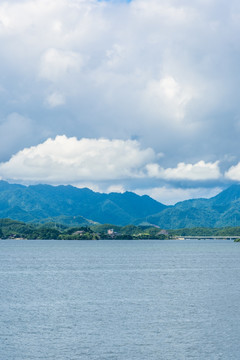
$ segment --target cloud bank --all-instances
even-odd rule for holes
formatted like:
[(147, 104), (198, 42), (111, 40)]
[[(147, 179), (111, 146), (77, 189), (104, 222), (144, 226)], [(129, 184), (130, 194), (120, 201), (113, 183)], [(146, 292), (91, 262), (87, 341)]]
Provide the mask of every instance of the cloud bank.
[[(134, 137), (140, 139), (144, 147), (151, 147), (168, 155), (165, 162), (168, 167), (180, 162), (191, 163), (200, 161), (213, 162), (233, 154), (239, 156), (238, 139), (240, 128), (240, 113), (238, 96), (240, 52), (238, 42), (240, 5), (234, 0), (222, 2), (213, 1), (137, 0), (129, 2), (111, 2), (91, 0), (26, 0), (12, 1), (8, 0), (0, 4), (0, 38), (1, 54), (0, 99), (1, 104), (0, 121), (4, 121), (12, 112), (32, 120), (32, 124), (37, 130), (31, 140), (31, 145), (36, 145), (43, 140), (61, 134), (80, 137), (98, 137), (130, 139)], [(14, 153), (0, 133), (0, 141), (4, 143), (9, 157)], [(21, 148), (27, 147), (22, 137)], [(30, 124), (25, 133), (31, 134)], [(15, 152), (21, 149), (16, 145)]]
[(207, 189), (203, 187), (182, 188), (171, 186), (154, 186), (156, 180), (169, 180), (173, 182), (181, 180), (187, 180), (193, 183), (197, 181), (202, 183), (223, 177), (219, 169), (218, 162), (212, 163), (199, 162), (195, 164), (188, 164), (180, 163), (174, 168), (163, 168), (159, 163), (163, 158), (151, 148), (143, 149), (137, 140), (121, 140), (117, 139), (111, 140), (105, 138), (93, 139), (83, 138), (79, 140), (75, 137), (68, 138), (64, 135), (48, 139), (42, 143), (22, 150), (13, 155), (9, 161), (0, 163), (0, 179), (19, 182), (27, 184), (46, 183), (54, 185), (63, 184), (70, 184), (80, 187), (89, 187), (95, 191), (114, 192), (124, 192), (127, 188), (140, 194), (147, 194), (158, 200), (169, 204), (192, 197), (210, 197), (222, 189), (218, 187)]
[(54, 139), (50, 138), (38, 145), (23, 149), (12, 156), (9, 161), (0, 163), (0, 174), (2, 178), (30, 182), (46, 182), (55, 184), (66, 183), (72, 184), (83, 181), (105, 181), (126, 179), (139, 179), (143, 178), (148, 179), (154, 178), (176, 180), (207, 180), (218, 179), (221, 175), (217, 162), (213, 163), (205, 163), (203, 160), (195, 164), (189, 164), (179, 163), (176, 168), (170, 168), (164, 169), (157, 163), (152, 161), (159, 161), (159, 154), (156, 154), (152, 148), (142, 149), (138, 140), (110, 140), (105, 138), (95, 139), (91, 139), (83, 138), (79, 140), (75, 137), (68, 138), (64, 135), (58, 136)]
[(169, 168), (165, 169), (161, 168), (158, 164), (147, 164), (147, 170), (150, 177), (154, 177), (159, 178), (171, 180), (214, 180), (219, 179), (221, 176), (220, 170), (218, 164), (220, 163), (217, 161), (214, 163), (205, 163), (204, 161), (200, 161), (195, 164), (186, 164), (182, 162), (178, 164), (176, 168)]
[[(87, 0), (7, 0), (0, 3), (0, 149), (1, 177), (26, 181), (72, 182), (97, 180), (117, 182), (121, 179), (132, 179), (131, 183), (115, 183), (107, 185), (122, 188), (138, 188), (140, 179), (145, 188), (160, 188), (176, 182), (177, 189), (188, 186), (187, 182), (199, 189), (208, 189), (206, 182), (211, 181), (213, 188), (220, 188), (240, 179), (238, 164), (240, 157), (239, 139), (240, 133), (239, 77), (240, 51), (239, 44), (240, 4), (236, 0), (220, 1), (158, 0), (107, 1)], [(54, 147), (57, 141), (63, 141), (72, 150), (73, 137), (77, 144), (83, 146), (83, 137), (91, 144), (96, 140), (95, 147), (106, 161), (96, 157), (96, 162), (89, 158), (72, 153), (71, 166), (63, 165), (64, 157), (59, 147), (54, 157), (48, 158), (43, 147)], [(130, 152), (136, 155), (131, 166), (125, 159), (127, 145)], [(118, 149), (114, 151), (115, 138), (122, 142)], [(100, 139), (104, 139), (108, 145), (103, 152)], [(21, 173), (19, 163), (26, 171), (25, 175)], [(65, 139), (55, 137), (60, 134), (66, 134)], [(106, 168), (106, 176), (100, 170), (101, 166)], [(108, 152), (110, 146), (113, 150), (112, 159)], [(157, 156), (161, 151), (164, 155), (160, 160)]]
[(36, 182), (44, 182), (56, 184), (64, 183), (65, 184), (69, 183), (73, 184), (80, 181), (102, 181), (130, 178), (136, 178), (144, 176), (143, 171), (144, 166), (155, 157), (154, 152), (151, 148), (140, 150), (140, 144), (136, 141), (131, 141), (100, 139), (84, 139), (78, 140), (74, 137), (68, 138), (65, 136), (58, 136), (54, 139), (49, 139), (39, 145), (24, 149), (16, 154), (7, 162), (0, 164), (0, 173), (2, 178)]

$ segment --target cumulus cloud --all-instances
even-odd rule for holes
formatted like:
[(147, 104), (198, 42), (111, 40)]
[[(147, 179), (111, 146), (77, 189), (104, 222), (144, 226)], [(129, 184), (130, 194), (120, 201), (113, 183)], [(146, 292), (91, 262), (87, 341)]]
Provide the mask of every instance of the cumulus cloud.
[(166, 76), (159, 80), (154, 79), (149, 81), (146, 88), (146, 100), (149, 106), (152, 110), (156, 111), (160, 114), (162, 114), (163, 108), (166, 115), (170, 116), (173, 119), (179, 120), (184, 119), (185, 113), (185, 109), (188, 104), (194, 96), (194, 89), (191, 89), (191, 86), (184, 85), (182, 86), (171, 76)]
[(229, 170), (225, 172), (225, 177), (228, 179), (235, 181), (240, 181), (240, 163), (237, 164), (237, 165), (230, 167), (230, 169)]
[[(138, 140), (126, 140), (99, 138), (83, 138), (79, 140), (75, 137), (69, 137), (62, 135), (55, 138), (50, 138), (36, 146), (32, 146), (19, 151), (7, 161), (0, 163), (0, 179), (10, 180), (27, 184), (33, 183), (64, 184), (71, 184), (80, 188), (86, 187), (99, 192), (118, 192), (122, 193), (128, 189), (141, 195), (146, 194), (161, 202), (169, 204), (195, 197), (212, 197), (222, 189), (218, 186), (210, 188), (199, 187), (199, 183), (218, 179), (221, 175), (218, 165), (218, 161), (214, 163), (207, 163), (203, 161), (193, 164), (180, 163), (174, 168), (165, 168), (159, 165), (157, 161), (161, 162), (164, 154), (158, 154), (151, 148), (142, 148)], [(184, 180), (193, 182), (198, 180), (198, 186), (194, 188), (180, 187), (175, 182)], [(172, 182), (172, 186), (166, 185), (166, 181)], [(156, 186), (156, 180), (160, 185)]]
[(201, 180), (213, 180), (220, 179), (221, 175), (219, 167), (219, 161), (212, 163), (207, 163), (203, 161), (200, 161), (194, 164), (186, 164), (183, 162), (179, 163), (176, 168), (170, 168), (164, 169), (155, 163), (146, 165), (149, 177), (153, 177), (166, 179), (173, 180), (190, 180), (194, 181)]
[(6, 179), (52, 183), (76, 183), (82, 180), (92, 180), (96, 181), (103, 180), (109, 180), (142, 177), (145, 164), (152, 160), (155, 155), (151, 148), (142, 150), (138, 141), (129, 140), (125, 141), (121, 140), (95, 139), (84, 139), (78, 140), (74, 137), (68, 138), (65, 136), (58, 136), (54, 139), (48, 139), (43, 143), (20, 151), (16, 154), (7, 162), (0, 164), (0, 175)]
[[(83, 138), (79, 140), (75, 137), (68, 138), (64, 135), (58, 136), (54, 139), (50, 138), (39, 145), (26, 148), (13, 155), (9, 161), (0, 164), (0, 172), (1, 176), (7, 179), (18, 179), (24, 181), (30, 181), (52, 183), (77, 183), (81, 181), (106, 181), (124, 179), (124, 180), (143, 178), (147, 179), (152, 178), (175, 180), (197, 180), (205, 181), (219, 178), (221, 174), (218, 166), (218, 162), (212, 163), (205, 163), (203, 160), (195, 164), (189, 164), (179, 163), (176, 168), (169, 168), (165, 169), (153, 161), (159, 159), (159, 155), (155, 153), (152, 148), (141, 149), (140, 143), (135, 140), (110, 140), (105, 138), (95, 139)], [(122, 191), (122, 185), (114, 183), (109, 185), (108, 191)]]

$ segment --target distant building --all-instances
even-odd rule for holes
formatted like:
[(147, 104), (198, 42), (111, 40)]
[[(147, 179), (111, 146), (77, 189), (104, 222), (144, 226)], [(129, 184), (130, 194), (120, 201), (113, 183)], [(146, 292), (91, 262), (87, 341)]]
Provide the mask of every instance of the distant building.
[(112, 238), (116, 236), (118, 233), (113, 230), (115, 229), (108, 229), (107, 231), (107, 235), (112, 237)]
[(114, 229), (108, 229), (107, 232), (108, 235), (114, 235)]
[(168, 231), (163, 229), (160, 231), (159, 231), (157, 235), (164, 235), (168, 236)]
[(81, 230), (82, 231), (77, 231), (72, 234), (74, 235), (81, 235), (85, 233), (85, 231)]

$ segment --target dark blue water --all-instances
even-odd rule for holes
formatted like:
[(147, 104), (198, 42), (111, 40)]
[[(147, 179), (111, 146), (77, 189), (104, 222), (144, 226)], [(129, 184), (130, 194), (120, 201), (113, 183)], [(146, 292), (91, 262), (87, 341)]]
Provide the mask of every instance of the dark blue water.
[(0, 360), (33, 360), (37, 359), (52, 360), (111, 360), (226, 359), (240, 359), (240, 245), (229, 241), (218, 241), (8, 241), (0, 241)]

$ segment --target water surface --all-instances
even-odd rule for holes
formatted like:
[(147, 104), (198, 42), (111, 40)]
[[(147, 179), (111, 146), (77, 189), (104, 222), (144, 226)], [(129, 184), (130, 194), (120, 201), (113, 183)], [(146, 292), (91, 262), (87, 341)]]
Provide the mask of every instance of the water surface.
[(240, 265), (240, 244), (222, 240), (201, 241), (22, 241), (7, 240), (0, 243), (0, 360), (139, 360), (224, 359), (228, 360), (240, 358), (240, 344), (239, 340), (240, 326), (240, 283), (239, 279)]

